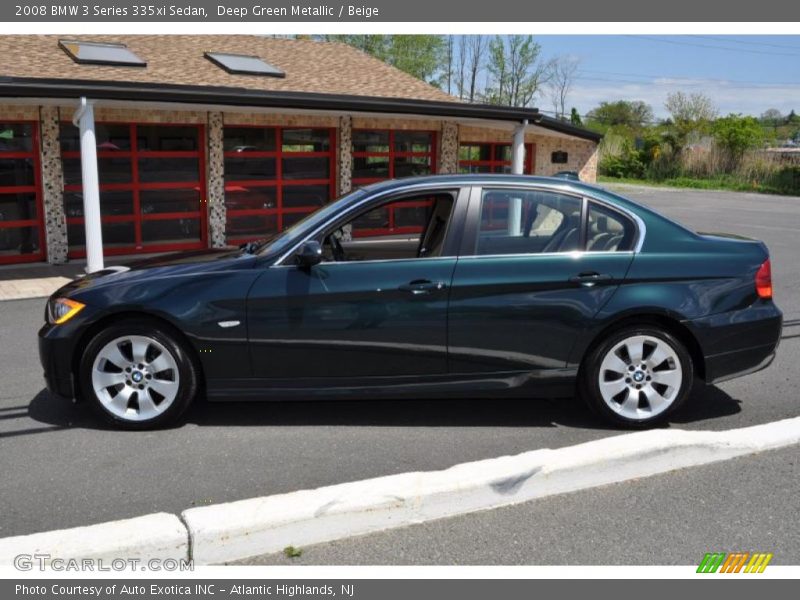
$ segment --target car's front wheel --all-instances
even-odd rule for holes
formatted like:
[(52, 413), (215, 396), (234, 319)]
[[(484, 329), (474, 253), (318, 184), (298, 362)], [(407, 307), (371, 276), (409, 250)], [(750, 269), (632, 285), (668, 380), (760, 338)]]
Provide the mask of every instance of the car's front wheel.
[(197, 393), (198, 383), (197, 369), (175, 334), (159, 323), (144, 319), (127, 319), (103, 329), (87, 345), (80, 361), (79, 378), (82, 394), (99, 414), (114, 425), (128, 429), (151, 429), (171, 425), (182, 415)]
[(595, 412), (616, 425), (640, 428), (651, 426), (663, 421), (686, 400), (690, 393), (694, 376), (691, 356), (682, 343), (672, 334), (653, 326), (636, 326), (625, 328), (602, 341), (588, 354), (582, 367), (579, 388), (581, 395)]

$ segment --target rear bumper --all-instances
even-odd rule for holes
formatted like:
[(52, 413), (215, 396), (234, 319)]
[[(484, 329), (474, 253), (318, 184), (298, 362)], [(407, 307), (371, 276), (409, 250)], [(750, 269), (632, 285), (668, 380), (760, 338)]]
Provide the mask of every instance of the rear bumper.
[(745, 309), (718, 314), (686, 322), (699, 342), (705, 361), (705, 378), (707, 383), (713, 384), (749, 374), (768, 367), (774, 359), (780, 341), (782, 330), (782, 313), (772, 301), (761, 301)]
[(776, 355), (774, 346), (756, 348), (724, 355), (706, 358), (707, 383), (716, 384), (759, 371), (768, 367), (773, 361)]

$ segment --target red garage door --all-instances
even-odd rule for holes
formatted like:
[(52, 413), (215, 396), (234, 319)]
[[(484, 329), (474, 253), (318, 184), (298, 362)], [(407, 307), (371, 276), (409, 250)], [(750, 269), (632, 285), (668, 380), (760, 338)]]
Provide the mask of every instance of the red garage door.
[(39, 151), (38, 130), (35, 122), (0, 122), (0, 264), (40, 261), (45, 258), (45, 245), (41, 191), (41, 175), (39, 161)]
[[(435, 131), (415, 130), (393, 130), (355, 129), (352, 134), (353, 146), (353, 161), (352, 182), (355, 187), (389, 179), (432, 174), (436, 172), (437, 135)], [(354, 222), (353, 236), (357, 237), (417, 234), (421, 232), (432, 204), (431, 200), (421, 200), (397, 202), (370, 212)]]
[[(510, 143), (495, 143), (461, 142), (459, 152), (459, 172), (464, 173), (511, 173), (512, 149)], [(535, 145), (525, 143), (524, 174), (532, 174), (535, 155)]]
[[(194, 249), (206, 247), (205, 171), (203, 145), (205, 137), (203, 125), (191, 125), (117, 123), (96, 123), (96, 130), (101, 213), (104, 251), (109, 255)], [(85, 239), (79, 133), (75, 126), (64, 123), (61, 128), (61, 145), (64, 173), (64, 204), (67, 217), (69, 257), (85, 257)]]
[(281, 232), (335, 197), (335, 128), (262, 127), (226, 125), (224, 131), (226, 226), (226, 239), (231, 245)]

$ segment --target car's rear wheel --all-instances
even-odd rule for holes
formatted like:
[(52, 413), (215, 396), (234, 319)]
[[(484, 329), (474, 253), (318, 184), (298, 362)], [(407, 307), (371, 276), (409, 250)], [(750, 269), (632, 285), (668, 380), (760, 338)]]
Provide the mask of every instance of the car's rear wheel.
[(650, 326), (635, 326), (625, 328), (602, 341), (588, 354), (582, 367), (579, 388), (582, 396), (593, 410), (607, 420), (617, 425), (640, 428), (651, 426), (662, 422), (689, 397), (693, 379), (693, 366), (690, 354), (678, 339), (666, 331)]
[(175, 423), (192, 401), (197, 392), (198, 382), (197, 370), (191, 358), (175, 335), (159, 323), (143, 319), (128, 319), (112, 325), (99, 332), (87, 345), (79, 365), (79, 379), (83, 396), (88, 399), (95, 410), (108, 421), (119, 427), (130, 429), (147, 429), (163, 427)]

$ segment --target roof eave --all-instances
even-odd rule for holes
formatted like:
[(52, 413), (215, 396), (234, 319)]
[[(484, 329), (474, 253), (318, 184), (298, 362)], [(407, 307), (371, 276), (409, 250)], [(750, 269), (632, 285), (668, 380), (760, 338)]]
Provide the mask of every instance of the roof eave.
[(74, 99), (83, 96), (103, 100), (129, 100), (134, 97), (138, 101), (285, 108), (319, 110), (372, 112), (422, 115), (442, 117), (519, 122), (527, 120), (542, 127), (593, 141), (600, 141), (601, 135), (541, 114), (537, 109), (403, 98), (258, 90), (213, 86), (194, 86), (140, 82), (127, 82), (48, 78), (0, 77), (0, 97), (30, 97)]

